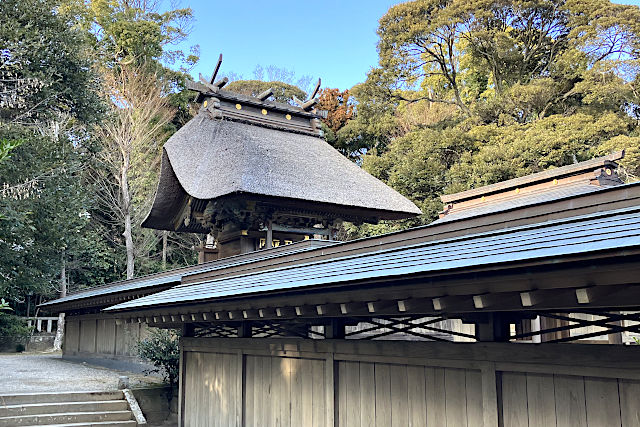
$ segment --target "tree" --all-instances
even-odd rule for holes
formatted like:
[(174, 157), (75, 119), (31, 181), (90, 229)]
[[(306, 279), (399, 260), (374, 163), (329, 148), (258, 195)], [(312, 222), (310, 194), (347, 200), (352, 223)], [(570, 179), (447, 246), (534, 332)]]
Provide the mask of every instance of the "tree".
[[(91, 270), (87, 282), (105, 280), (100, 276), (104, 264), (96, 259), (98, 248), (89, 211), (91, 191), (83, 187), (83, 170), (93, 147), (85, 129), (100, 118), (102, 104), (96, 92), (97, 78), (91, 67), (88, 36), (77, 27), (77, 17), (62, 12), (59, 1), (49, 0), (10, 1), (0, 2), (0, 39), (3, 45), (0, 55), (0, 143), (5, 160), (0, 166), (0, 208), (3, 214), (0, 224), (0, 292), (8, 297), (17, 312), (22, 312), (25, 299), (32, 293), (38, 299), (59, 293), (59, 278), (65, 263), (72, 280)], [(7, 162), (8, 149), (11, 149), (11, 159)]]
[(134, 224), (139, 224), (148, 209), (147, 202), (150, 198), (155, 180), (155, 172), (159, 165), (162, 144), (166, 139), (169, 124), (174, 115), (156, 75), (148, 72), (144, 66), (122, 65), (118, 71), (104, 73), (105, 86), (104, 91), (109, 104), (110, 120), (100, 126), (97, 131), (104, 148), (100, 154), (101, 165), (104, 169), (99, 170), (100, 182), (100, 196), (104, 207), (114, 214), (118, 224), (122, 226), (126, 250), (126, 278), (134, 278), (135, 249), (134, 244)]
[[(628, 155), (622, 162), (624, 176), (633, 180), (640, 172), (640, 7), (615, 5), (606, 0), (527, 1), (521, 0), (416, 0), (392, 7), (380, 21), (379, 36), (380, 65), (369, 73), (366, 82), (351, 89), (357, 113), (337, 133), (348, 144), (359, 144), (363, 167), (416, 202), (425, 212), (421, 218), (399, 225), (403, 227), (432, 221), (441, 207), (438, 196), (569, 164), (624, 148)], [(348, 229), (352, 236), (392, 230), (389, 224)]]
[(357, 157), (363, 153), (359, 153), (359, 147), (352, 146), (339, 136), (339, 132), (353, 117), (355, 113), (355, 108), (354, 101), (350, 94), (349, 90), (342, 91), (335, 89), (325, 88), (320, 92), (319, 101), (316, 108), (325, 114), (322, 119), (325, 140), (344, 155), (351, 158)]

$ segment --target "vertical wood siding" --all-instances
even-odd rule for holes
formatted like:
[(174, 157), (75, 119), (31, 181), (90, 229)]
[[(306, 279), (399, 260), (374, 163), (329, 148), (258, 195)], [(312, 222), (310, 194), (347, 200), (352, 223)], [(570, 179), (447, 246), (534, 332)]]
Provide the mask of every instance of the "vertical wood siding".
[(96, 340), (96, 347), (97, 353), (110, 355), (114, 354), (116, 336), (115, 319), (110, 319), (97, 319)]
[(504, 372), (502, 376), (503, 418), (505, 427), (588, 427), (592, 426), (605, 427), (627, 427), (640, 426), (640, 381), (611, 378), (603, 378), (527, 373)]
[[(332, 357), (316, 358), (245, 354), (241, 351), (227, 349), (228, 353), (194, 351), (184, 351), (184, 426), (309, 427), (323, 426), (354, 427), (479, 427), (484, 425), (487, 407), (499, 408), (499, 425), (506, 427), (640, 427), (640, 380), (543, 373), (546, 365), (538, 365), (535, 372), (498, 371), (497, 375), (486, 376), (480, 369), (427, 366), (394, 362), (337, 360)], [(489, 381), (496, 393), (483, 393), (483, 377)], [(226, 351), (222, 348), (211, 351)]]
[(72, 355), (78, 352), (79, 348), (79, 341), (80, 325), (79, 321), (67, 318), (65, 324), (65, 331), (64, 346), (63, 348), (64, 354), (68, 354)]
[(236, 354), (204, 353), (186, 352), (184, 356), (185, 372), (184, 384), (185, 394), (190, 397), (185, 400), (184, 413), (185, 425), (196, 427), (226, 427), (239, 425), (236, 408), (242, 401), (242, 397), (237, 388), (236, 376), (238, 359)]
[(392, 427), (453, 426), (457, 427), (482, 425), (482, 388), (480, 372), (466, 369), (437, 368), (379, 363), (357, 362), (338, 362), (338, 425), (353, 427), (377, 426)]
[(144, 339), (149, 333), (149, 327), (143, 323), (124, 323), (117, 326), (114, 318), (76, 318), (68, 316), (66, 322), (66, 332), (64, 350), (64, 355), (74, 355), (78, 353), (93, 354), (99, 357), (106, 356), (122, 356), (128, 358), (137, 357), (136, 345), (140, 339)]
[(79, 350), (82, 352), (87, 352), (94, 353), (96, 350), (96, 326), (97, 320), (95, 319), (80, 320), (80, 341)]
[(245, 427), (293, 427), (297, 426), (326, 427), (325, 388), (325, 360), (261, 356), (246, 356), (244, 393), (245, 397), (244, 411), (245, 415)]

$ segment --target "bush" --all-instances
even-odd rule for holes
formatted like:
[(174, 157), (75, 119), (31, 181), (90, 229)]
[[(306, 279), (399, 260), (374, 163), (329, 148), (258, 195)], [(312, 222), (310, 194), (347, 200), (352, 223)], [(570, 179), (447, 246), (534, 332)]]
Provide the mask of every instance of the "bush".
[[(16, 351), (24, 351), (24, 345), (27, 341), (33, 329), (29, 327), (24, 319), (14, 315), (0, 312), (0, 350), (6, 351), (10, 349), (16, 349)], [(23, 349), (21, 350), (17, 349), (19, 345)]]
[(177, 379), (179, 374), (179, 360), (180, 356), (179, 343), (179, 335), (178, 330), (152, 329), (150, 335), (146, 338), (138, 342), (137, 348), (137, 352), (140, 358), (152, 364), (156, 368), (151, 372), (157, 372), (162, 374), (166, 382), (173, 386), (177, 383)]

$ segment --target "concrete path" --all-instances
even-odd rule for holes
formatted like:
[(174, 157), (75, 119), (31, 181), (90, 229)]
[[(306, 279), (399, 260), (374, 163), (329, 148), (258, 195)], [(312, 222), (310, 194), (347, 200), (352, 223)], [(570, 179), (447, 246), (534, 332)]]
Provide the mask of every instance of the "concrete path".
[(162, 381), (157, 377), (114, 370), (83, 364), (71, 362), (63, 360), (59, 354), (0, 354), (0, 393), (12, 393), (58, 391), (85, 391), (116, 390), (119, 376), (124, 375), (130, 377), (130, 387), (143, 387), (150, 384), (157, 384)]

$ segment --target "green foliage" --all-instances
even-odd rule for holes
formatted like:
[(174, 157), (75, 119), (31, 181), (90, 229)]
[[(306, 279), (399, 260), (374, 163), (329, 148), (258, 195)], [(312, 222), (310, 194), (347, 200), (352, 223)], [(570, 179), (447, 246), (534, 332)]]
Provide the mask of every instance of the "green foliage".
[(0, 140), (0, 163), (4, 160), (9, 158), (11, 150), (12, 150), (19, 146), (22, 142), (23, 141), (15, 140), (7, 140), (4, 139)]
[(379, 22), (379, 66), (370, 72), (366, 82), (353, 88), (357, 115), (338, 131), (338, 138), (357, 147), (362, 154), (363, 167), (414, 201), (424, 211), (421, 218), (394, 225), (386, 224), (346, 229), (350, 236), (367, 235), (432, 221), (441, 207), (439, 196), (568, 164), (625, 148), (627, 154), (622, 163), (627, 180), (637, 179), (640, 174), (640, 7), (613, 4), (606, 0), (529, 1), (525, 0), (416, 0), (393, 6)]
[(76, 117), (83, 121), (93, 121), (102, 107), (95, 93), (96, 83), (95, 76), (91, 69), (86, 34), (78, 30), (74, 24), (74, 17), (58, 11), (59, 2), (55, 0), (3, 0), (0, 5), (0, 91), (3, 95), (0, 104), (0, 118), (4, 123), (27, 124), (51, 119), (62, 115)]
[[(193, 15), (189, 9), (159, 11), (157, 2), (106, 0), (9, 0), (0, 2), (0, 173), (0, 291), (18, 314), (25, 313), (27, 299), (53, 298), (60, 292), (60, 275), (64, 265), (70, 290), (98, 285), (122, 278), (125, 256), (121, 229), (117, 226), (114, 213), (100, 208), (97, 199), (98, 189), (93, 178), (103, 146), (97, 141), (95, 130), (108, 123), (101, 82), (106, 74), (120, 71), (122, 65), (133, 62), (144, 63), (162, 79), (163, 95), (178, 113), (162, 133), (166, 138), (191, 118), (192, 93), (185, 89), (186, 70), (197, 60), (197, 49), (187, 53), (171, 49), (172, 44), (185, 38)], [(156, 272), (165, 267), (161, 261), (162, 234), (148, 230), (139, 233), (137, 252), (143, 273)], [(166, 265), (170, 267), (194, 263), (197, 255), (191, 248), (198, 239), (194, 236), (182, 237), (170, 232)], [(143, 197), (134, 201), (139, 211), (145, 210), (148, 201)], [(155, 180), (155, 175), (137, 171), (143, 181)], [(155, 189), (155, 181), (143, 183), (151, 194)], [(154, 141), (158, 156), (163, 140)]]
[(178, 332), (174, 330), (156, 329), (151, 329), (149, 336), (138, 343), (137, 350), (139, 357), (149, 362), (156, 367), (153, 372), (161, 373), (168, 384), (175, 386), (179, 373), (179, 361), (180, 357), (179, 340)]
[(27, 326), (27, 322), (22, 318), (15, 315), (4, 313), (0, 313), (0, 337), (4, 338), (21, 339), (28, 338), (33, 330)]

